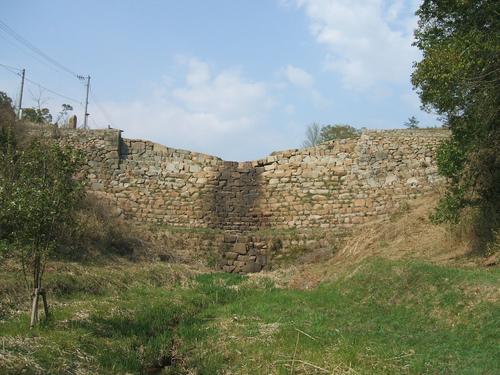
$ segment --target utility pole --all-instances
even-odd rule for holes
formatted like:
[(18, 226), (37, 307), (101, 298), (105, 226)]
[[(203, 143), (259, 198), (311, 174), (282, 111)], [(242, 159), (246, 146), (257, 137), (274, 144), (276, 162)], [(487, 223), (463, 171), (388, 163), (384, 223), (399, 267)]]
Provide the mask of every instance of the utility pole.
[(19, 98), (17, 114), (18, 119), (21, 119), (22, 117), (22, 102), (24, 86), (25, 76), (25, 69), (22, 69), (21, 78), (21, 82)]
[(88, 129), (88, 115), (89, 117), (88, 108), (88, 102), (90, 83), (90, 76), (85, 77), (81, 76), (79, 76), (77, 77), (81, 80), (85, 80), (86, 78), (86, 99), (85, 103), (84, 120), (83, 128), (86, 129)]

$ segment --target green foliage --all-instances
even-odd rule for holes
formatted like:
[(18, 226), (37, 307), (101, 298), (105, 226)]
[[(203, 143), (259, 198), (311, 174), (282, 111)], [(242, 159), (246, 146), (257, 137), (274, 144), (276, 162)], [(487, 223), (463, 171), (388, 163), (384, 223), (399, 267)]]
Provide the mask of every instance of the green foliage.
[(330, 141), (338, 139), (343, 139), (357, 137), (360, 133), (360, 131), (353, 127), (349, 125), (343, 124), (337, 124), (331, 125), (323, 126), (321, 130), (321, 140), (322, 142), (326, 141)]
[(437, 151), (436, 159), (438, 166), (438, 170), (440, 174), (457, 182), (459, 176), (461, 172), (464, 168), (464, 164), (466, 161), (463, 151), (460, 146), (460, 144), (453, 139), (451, 139), (443, 142)]
[(34, 123), (41, 124), (50, 124), (52, 120), (52, 116), (48, 108), (24, 108), (22, 111), (22, 117), (23, 119)]
[[(90, 267), (75, 273), (71, 268), (65, 272), (79, 283), (85, 278), (93, 278), (100, 289), (100, 295), (79, 288), (60, 299), (55, 319), (34, 332), (36, 339), (22, 340), (27, 334), (25, 313), (4, 320), (0, 334), (4, 360), (0, 365), (0, 372), (9, 374), (37, 368), (39, 373), (93, 373), (106, 374), (127, 373), (208, 374), (289, 374), (294, 360), (296, 373), (422, 374), (461, 373), (494, 374), (499, 365), (498, 290), (500, 275), (499, 269), (472, 269), (441, 266), (415, 261), (395, 261), (371, 259), (341, 272), (337, 279), (310, 290), (277, 289), (269, 279), (257, 279), (228, 274), (205, 274), (196, 276), (182, 286), (170, 281), (154, 284), (146, 277), (155, 274), (167, 275), (173, 272), (167, 265), (136, 265), (141, 274), (123, 274), (112, 267)], [(119, 286), (105, 287), (118, 281)]]
[(423, 59), (415, 65), (412, 81), (419, 94), (424, 108), (435, 112), (445, 120), (452, 133), (452, 140), (444, 143), (438, 153), (438, 163), (440, 172), (450, 179), (450, 189), (440, 206), (442, 210), (456, 210), (441, 216), (447, 220), (458, 217), (462, 208), (473, 205), (485, 212), (491, 212), (491, 206), (497, 214), (490, 218), (490, 233), (494, 233), (499, 224), (500, 200), (500, 132), (499, 119), (500, 97), (500, 81), (498, 77), (500, 67), (500, 2), (493, 0), (469, 1), (447, 1), (425, 0), (417, 12), (419, 19), (415, 44), (423, 51)]
[(323, 142), (330, 141), (338, 139), (343, 139), (356, 137), (360, 135), (361, 131), (349, 125), (340, 124), (321, 126), (317, 123), (312, 123), (314, 124), (309, 125), (306, 131), (306, 139), (303, 143), (303, 147), (312, 147), (317, 145)]
[(435, 212), (431, 214), (431, 221), (437, 224), (445, 222), (456, 224), (460, 221), (460, 211), (465, 207), (464, 198), (464, 191), (457, 186), (453, 186), (447, 191), (445, 193), (438, 203)]
[(81, 166), (81, 155), (72, 149), (60, 147), (56, 144), (34, 139), (24, 149), (18, 146), (11, 127), (1, 127), (0, 133), (0, 240), (10, 243), (11, 252), (20, 260), (26, 281), (37, 293), (42, 287), (42, 280), (47, 260), (59, 241), (65, 234), (68, 229), (74, 227), (74, 219), (75, 209), (82, 197), (83, 191), (81, 184), (74, 178)]
[(81, 197), (81, 187), (79, 182), (73, 178), (81, 165), (80, 160), (80, 155), (70, 148), (64, 148), (54, 144), (45, 143), (39, 140), (33, 140), (28, 147), (20, 152), (16, 165), (15, 193), (10, 197), (11, 203), (15, 208), (15, 230), (13, 234), (16, 240), (27, 244), (33, 242), (45, 246), (56, 241), (64, 227), (69, 224), (72, 219), (74, 210)]
[(415, 116), (411, 116), (404, 124), (404, 126), (410, 129), (415, 129), (419, 128), (419, 122)]

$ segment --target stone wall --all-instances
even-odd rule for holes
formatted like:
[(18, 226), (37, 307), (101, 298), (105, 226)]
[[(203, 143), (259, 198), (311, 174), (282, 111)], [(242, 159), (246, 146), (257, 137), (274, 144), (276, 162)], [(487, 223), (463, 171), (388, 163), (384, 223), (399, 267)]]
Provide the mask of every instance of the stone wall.
[[(114, 202), (124, 218), (145, 222), (160, 223), (171, 227), (211, 228), (230, 232), (224, 243), (225, 253), (229, 253), (222, 265), (228, 271), (256, 271), (266, 266), (266, 257), (262, 249), (270, 246), (255, 246), (256, 242), (249, 233), (267, 228), (292, 228), (302, 230), (313, 228), (337, 231), (374, 220), (385, 220), (405, 200), (431, 192), (442, 180), (438, 175), (434, 157), (438, 144), (449, 135), (447, 131), (433, 129), (411, 130), (369, 131), (357, 138), (328, 142), (313, 148), (288, 150), (274, 153), (266, 158), (250, 162), (228, 162), (212, 156), (162, 146), (148, 141), (123, 139), (119, 130), (84, 130), (61, 129), (57, 135), (60, 141), (85, 151), (88, 159), (87, 166), (89, 189), (98, 195)], [(247, 240), (237, 241), (238, 236)]]

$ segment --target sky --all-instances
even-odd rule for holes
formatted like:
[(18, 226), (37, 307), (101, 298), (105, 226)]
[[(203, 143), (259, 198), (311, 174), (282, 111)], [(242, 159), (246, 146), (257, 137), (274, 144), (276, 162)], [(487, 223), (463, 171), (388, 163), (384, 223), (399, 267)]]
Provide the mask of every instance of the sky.
[(422, 57), (412, 44), (417, 19), (414, 14), (421, 1), (415, 0), (162, 0), (72, 0), (3, 0), (0, 4), (0, 21), (58, 64), (49, 62), (18, 41), (0, 26), (0, 63), (9, 67), (0, 66), (0, 89), (16, 100), (21, 80), (13, 68), (25, 69), (27, 78), (22, 107), (32, 107), (40, 100), (56, 116), (63, 103), (71, 104), (80, 124), (84, 114), (85, 86), (74, 75), (91, 76), (91, 92), (89, 104), (89, 124), (91, 128), (120, 128), (124, 137), (146, 139), (168, 146), (216, 155), (226, 160), (252, 160), (264, 157), (273, 151), (301, 147), (308, 124), (349, 124), (358, 128), (381, 129), (402, 128), (409, 116), (416, 116), (422, 126), (440, 125), (435, 117), (420, 110), (420, 102), (411, 85), (412, 64)]

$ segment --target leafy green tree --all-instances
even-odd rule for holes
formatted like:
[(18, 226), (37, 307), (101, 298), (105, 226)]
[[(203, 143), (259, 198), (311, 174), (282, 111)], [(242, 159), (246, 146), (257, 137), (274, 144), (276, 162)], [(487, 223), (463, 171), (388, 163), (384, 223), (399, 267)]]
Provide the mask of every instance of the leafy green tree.
[(18, 148), (11, 128), (3, 128), (0, 135), (0, 240), (9, 242), (14, 250), (14, 255), (18, 256), (21, 262), (26, 283), (33, 292), (33, 299), (31, 319), (31, 327), (38, 322), (38, 308), (40, 297), (42, 297), (46, 318), (49, 314), (46, 296), (42, 283), (46, 263), (65, 231), (73, 226), (74, 213), (77, 203), (81, 200), (83, 192), (81, 185), (74, 177), (81, 166), (81, 156), (73, 150), (35, 139), (24, 149)]
[(22, 117), (23, 119), (34, 123), (41, 124), (50, 124), (52, 120), (52, 116), (48, 108), (24, 108), (22, 112)]
[(306, 138), (304, 142), (303, 143), (303, 147), (313, 147), (317, 145), (322, 141), (321, 138), (321, 126), (317, 123), (312, 123), (307, 127), (306, 132)]
[(357, 129), (349, 125), (343, 124), (337, 124), (331, 125), (323, 126), (320, 133), (322, 142), (340, 139), (352, 138), (357, 136), (361, 133)]
[(404, 126), (410, 129), (415, 129), (419, 128), (419, 122), (415, 116), (412, 116), (408, 118), (408, 119), (404, 124)]
[(463, 208), (475, 205), (487, 220), (490, 234), (494, 233), (498, 226), (500, 207), (500, 129), (499, 125), (500, 93), (500, 2), (496, 0), (466, 0), (456, 1), (424, 0), (417, 13), (419, 19), (415, 45), (422, 50), (423, 59), (415, 65), (412, 81), (420, 97), (424, 109), (435, 112), (445, 120), (445, 125), (451, 129), (451, 139), (444, 143), (438, 153), (438, 162), (439, 172), (450, 179), (450, 188), (438, 207), (435, 217), (438, 221), (458, 221)]

